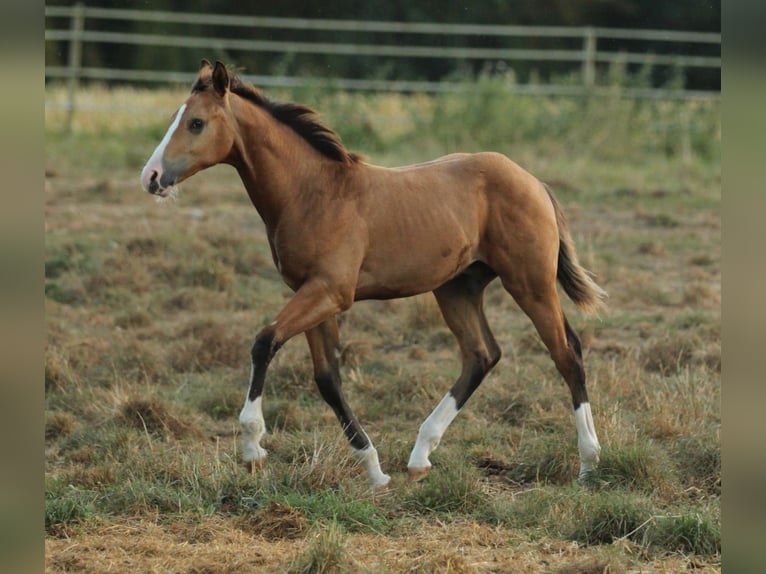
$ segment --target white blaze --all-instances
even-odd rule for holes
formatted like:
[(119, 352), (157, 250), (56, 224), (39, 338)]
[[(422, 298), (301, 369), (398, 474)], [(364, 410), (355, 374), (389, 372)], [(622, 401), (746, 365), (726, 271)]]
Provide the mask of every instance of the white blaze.
[(161, 173), (161, 161), (167, 146), (174, 133), (178, 127), (182, 117), (186, 108), (186, 104), (184, 103), (177, 112), (173, 121), (165, 135), (154, 151), (150, 158), (143, 169), (142, 174), (142, 181), (145, 181), (144, 174), (149, 170), (153, 170)]

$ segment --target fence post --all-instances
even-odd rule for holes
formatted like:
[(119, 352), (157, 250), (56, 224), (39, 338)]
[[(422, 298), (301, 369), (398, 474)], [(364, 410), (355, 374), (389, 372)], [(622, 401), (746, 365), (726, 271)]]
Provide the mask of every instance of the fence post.
[(66, 131), (71, 132), (75, 107), (75, 97), (79, 82), (80, 71), (82, 64), (82, 38), (84, 27), (84, 18), (85, 8), (83, 3), (78, 2), (74, 5), (72, 14), (71, 27), (72, 36), (69, 44), (68, 63), (67, 100), (67, 106), (68, 110), (66, 124)]
[(595, 84), (596, 68), (595, 70), (596, 52), (596, 33), (594, 27), (585, 28), (583, 43), (583, 53), (582, 68), (583, 84), (587, 93), (591, 91)]

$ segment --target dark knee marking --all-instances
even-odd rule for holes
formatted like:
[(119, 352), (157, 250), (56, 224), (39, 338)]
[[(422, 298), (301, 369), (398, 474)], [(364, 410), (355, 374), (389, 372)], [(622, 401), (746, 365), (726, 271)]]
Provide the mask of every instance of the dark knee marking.
[(459, 379), (455, 384), (450, 391), (451, 396), (455, 399), (457, 409), (460, 410), (468, 399), (478, 387), (488, 373), (495, 365), (499, 361), (501, 353), (498, 348), (486, 354), (481, 352), (477, 352), (472, 355), (468, 368), (464, 370)]
[(320, 394), (325, 401), (335, 410), (336, 406), (341, 405), (341, 393), (340, 389), (341, 383), (338, 375), (334, 373), (320, 373), (315, 376), (315, 381), (319, 390)]
[(342, 427), (343, 431), (352, 447), (358, 450), (362, 450), (370, 446), (369, 440), (361, 428), (344, 399), (341, 389), (341, 382), (339, 374), (334, 372), (320, 373), (315, 376), (315, 381), (318, 387), (320, 394), (327, 404), (332, 408)]
[(253, 369), (248, 395), (249, 400), (253, 401), (261, 394), (267, 369), (270, 362), (282, 344), (275, 340), (273, 332), (269, 331), (259, 333), (251, 349), (251, 358)]
[(278, 350), (281, 346), (280, 342), (275, 340), (274, 333), (270, 331), (266, 331), (259, 334), (256, 338), (251, 350), (251, 359), (255, 365), (268, 364)]

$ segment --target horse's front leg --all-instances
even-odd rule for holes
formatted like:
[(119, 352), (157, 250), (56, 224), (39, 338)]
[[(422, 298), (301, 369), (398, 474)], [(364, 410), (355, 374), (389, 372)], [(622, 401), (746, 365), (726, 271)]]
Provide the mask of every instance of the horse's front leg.
[(350, 408), (346, 401), (342, 390), (339, 363), (339, 337), (337, 321), (334, 316), (306, 333), (312, 356), (316, 383), (323, 398), (335, 413), (356, 457), (366, 469), (372, 488), (381, 488), (387, 485), (391, 478), (381, 470), (377, 451)]
[(266, 431), (261, 402), (267, 368), (276, 353), (283, 344), (292, 337), (315, 327), (351, 305), (352, 296), (345, 296), (337, 290), (331, 289), (329, 281), (312, 281), (303, 285), (278, 315), (273, 322), (261, 330), (256, 337), (251, 353), (251, 373), (248, 393), (239, 417), (242, 449), (242, 460), (250, 470), (261, 465), (268, 452), (259, 444)]
[(248, 393), (243, 407), (239, 416), (242, 451), (242, 459), (249, 471), (261, 466), (267, 454), (266, 450), (261, 446), (260, 442), (266, 431), (262, 410), (262, 395), (267, 367), (280, 345), (275, 341), (272, 333), (268, 327), (259, 333), (251, 350), (251, 373)]

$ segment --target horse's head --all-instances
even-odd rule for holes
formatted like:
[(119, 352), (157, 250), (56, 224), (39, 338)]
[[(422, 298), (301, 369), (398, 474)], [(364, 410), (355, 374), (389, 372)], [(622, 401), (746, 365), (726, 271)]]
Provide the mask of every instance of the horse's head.
[(169, 129), (142, 170), (141, 181), (143, 189), (155, 195), (166, 197), (177, 184), (204, 169), (225, 161), (233, 146), (234, 134), (228, 100), (229, 76), (227, 69), (221, 62), (216, 62), (215, 67), (203, 59), (197, 80), (189, 97), (174, 115)]

